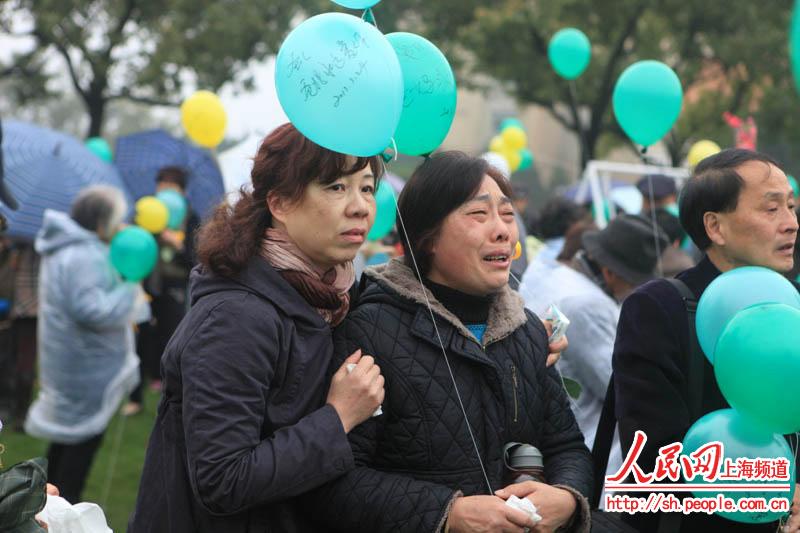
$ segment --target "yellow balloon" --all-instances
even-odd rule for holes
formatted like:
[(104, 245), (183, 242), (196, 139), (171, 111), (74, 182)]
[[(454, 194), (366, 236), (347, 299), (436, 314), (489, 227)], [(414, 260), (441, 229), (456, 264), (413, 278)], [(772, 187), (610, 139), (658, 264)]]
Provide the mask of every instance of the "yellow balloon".
[(501, 136), (505, 146), (510, 149), (516, 151), (523, 149), (527, 144), (527, 136), (524, 130), (517, 126), (509, 126), (502, 131)]
[(215, 147), (223, 140), (227, 119), (225, 110), (219, 98), (213, 92), (203, 90), (196, 92), (181, 104), (181, 118), (182, 124), (188, 136), (199, 145), (209, 148)]
[(506, 149), (503, 139), (500, 135), (495, 135), (491, 140), (489, 146), (489, 151), (501, 153)]
[(163, 202), (154, 196), (146, 196), (139, 199), (135, 205), (135, 223), (149, 232), (155, 234), (159, 233), (166, 228), (169, 218), (169, 210)]
[(721, 148), (715, 142), (708, 140), (702, 140), (695, 143), (690, 149), (687, 157), (687, 161), (690, 167), (694, 167), (702, 160), (721, 151)]
[(521, 257), (522, 253), (522, 249), (521, 242), (517, 241), (512, 259), (513, 260), (515, 260)]
[(521, 164), (522, 160), (522, 156), (519, 150), (506, 149), (500, 154), (505, 157), (509, 165), (510, 172), (514, 172), (518, 170)]

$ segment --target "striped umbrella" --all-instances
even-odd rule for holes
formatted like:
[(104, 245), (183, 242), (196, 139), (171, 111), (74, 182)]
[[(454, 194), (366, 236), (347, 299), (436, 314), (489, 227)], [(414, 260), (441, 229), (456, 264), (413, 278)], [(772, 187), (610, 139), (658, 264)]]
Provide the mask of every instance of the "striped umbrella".
[(116, 169), (98, 158), (81, 141), (63, 133), (38, 126), (13, 120), (3, 120), (2, 151), (6, 185), (20, 206), (16, 211), (0, 204), (0, 211), (8, 219), (8, 235), (21, 240), (32, 241), (42, 224), (43, 212), (47, 208), (68, 212), (72, 202), (79, 192), (90, 185), (101, 184), (116, 186), (127, 193), (125, 186)]
[(128, 189), (134, 198), (155, 194), (156, 178), (158, 170), (166, 166), (177, 166), (182, 168), (188, 173), (186, 193), (188, 202), (194, 211), (203, 218), (213, 207), (223, 199), (224, 193), (223, 177), (217, 164), (209, 152), (172, 136), (164, 130), (158, 129), (136, 133), (117, 139), (114, 161)]

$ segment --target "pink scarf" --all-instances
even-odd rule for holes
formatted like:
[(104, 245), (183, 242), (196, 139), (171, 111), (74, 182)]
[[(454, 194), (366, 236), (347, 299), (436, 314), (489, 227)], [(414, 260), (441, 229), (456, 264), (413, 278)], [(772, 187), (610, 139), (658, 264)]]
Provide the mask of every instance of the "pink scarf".
[(352, 261), (338, 265), (326, 271), (321, 271), (290, 239), (285, 231), (269, 227), (262, 242), (261, 254), (279, 273), (333, 328), (343, 320), (349, 309), (349, 291), (355, 280), (355, 273)]

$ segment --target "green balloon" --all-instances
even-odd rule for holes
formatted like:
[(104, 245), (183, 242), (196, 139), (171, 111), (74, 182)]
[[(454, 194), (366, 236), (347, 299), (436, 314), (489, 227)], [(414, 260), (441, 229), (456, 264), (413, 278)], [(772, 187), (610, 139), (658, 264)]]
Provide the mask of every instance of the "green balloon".
[(522, 157), (520, 165), (518, 170), (524, 170), (531, 167), (533, 163), (533, 156), (531, 151), (527, 148), (523, 148), (520, 152)]
[(387, 235), (395, 225), (396, 213), (396, 202), (393, 190), (390, 185), (386, 180), (382, 180), (380, 183), (375, 195), (376, 203), (376, 216), (372, 227), (367, 236), (367, 240), (374, 241), (381, 239)]
[[(607, 199), (602, 199), (602, 207), (604, 215), (606, 221), (611, 221), (611, 209), (609, 203)], [(594, 201), (591, 205), (591, 213), (593, 219), (597, 219), (597, 209)]]
[(437, 149), (449, 132), (456, 111), (456, 82), (451, 68), (447, 60), (438, 48), (429, 41), (418, 35), (404, 32), (396, 32), (385, 36), (397, 55), (402, 73), (404, 88), (403, 108), (394, 138), (398, 151), (408, 155), (426, 155)]
[(635, 63), (627, 68), (618, 79), (614, 89), (612, 102), (616, 118), (621, 127), (634, 142), (647, 147), (657, 142), (670, 130), (680, 114), (683, 94), (679, 78), (666, 64), (657, 61), (648, 60)]
[(588, 66), (591, 58), (591, 45), (589, 40), (583, 32), (575, 28), (567, 28), (559, 31), (553, 36), (548, 46), (548, 55), (550, 62), (557, 74), (568, 80), (572, 80), (580, 76)]
[(500, 129), (501, 132), (509, 127), (518, 127), (524, 131), (525, 129), (522, 122), (515, 118), (506, 118), (501, 122)]
[(110, 249), (110, 256), (112, 265), (127, 281), (140, 281), (149, 275), (156, 263), (158, 256), (158, 248), (155, 238), (147, 231), (137, 226), (132, 226), (122, 230), (115, 235), (111, 242)]
[(800, 374), (800, 310), (785, 304), (775, 303), (764, 303), (745, 308), (734, 315), (728, 323), (717, 341), (714, 357), (714, 370), (721, 392), (732, 407), (749, 420), (771, 432), (786, 434), (800, 431), (800, 395), (796, 394), (797, 378)]
[(168, 228), (174, 230), (179, 230), (184, 220), (187, 213), (187, 203), (185, 197), (177, 191), (170, 189), (160, 191), (155, 196), (162, 201), (167, 208), (169, 213), (169, 218), (167, 224)]
[(793, 74), (796, 87), (800, 92), (800, 0), (796, 0), (792, 17), (790, 29), (789, 43), (792, 74)]
[(800, 186), (798, 185), (798, 181), (792, 175), (788, 175), (787, 178), (795, 196), (796, 196), (800, 195)]
[[(707, 414), (695, 422), (684, 437), (682, 455), (689, 455), (712, 441), (719, 441), (724, 445), (724, 458), (730, 458), (734, 463), (740, 458), (756, 459), (754, 458), (785, 459), (790, 463), (788, 469), (790, 490), (785, 492), (757, 491), (729, 491), (721, 490), (717, 492), (695, 491), (694, 496), (702, 498), (713, 498), (720, 494), (737, 501), (743, 498), (764, 498), (768, 501), (775, 497), (784, 497), (791, 501), (794, 489), (794, 475), (795, 467), (794, 454), (783, 436), (766, 431), (756, 426), (732, 409), (721, 409)], [(731, 512), (717, 511), (717, 514), (730, 520), (746, 523), (765, 523), (777, 520), (785, 513), (767, 512)], [(701, 476), (696, 476), (687, 482), (712, 486), (716, 484), (744, 484), (757, 482), (745, 480), (707, 482)], [(758, 481), (757, 483), (786, 484), (787, 481)], [(719, 473), (724, 472), (724, 467), (721, 463)]]
[(98, 137), (91, 137), (85, 142), (85, 146), (102, 160), (110, 163), (113, 159), (113, 154), (111, 148), (105, 139)]

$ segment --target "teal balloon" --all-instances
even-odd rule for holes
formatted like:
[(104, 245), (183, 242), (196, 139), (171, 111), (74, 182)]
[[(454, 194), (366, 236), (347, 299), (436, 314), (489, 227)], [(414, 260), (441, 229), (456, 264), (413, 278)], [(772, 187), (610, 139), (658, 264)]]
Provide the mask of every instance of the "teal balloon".
[[(611, 208), (608, 200), (603, 198), (602, 203), (602, 208), (604, 216), (606, 221), (611, 221)], [(593, 219), (597, 219), (598, 215), (597, 205), (593, 202), (591, 205), (591, 213)]]
[(155, 266), (158, 255), (158, 248), (155, 238), (147, 231), (137, 226), (132, 226), (122, 230), (115, 235), (111, 242), (110, 249), (111, 262), (115, 269), (127, 280), (137, 282), (148, 276)]
[(178, 191), (168, 189), (158, 192), (155, 197), (162, 201), (168, 210), (169, 214), (167, 225), (168, 229), (176, 230), (180, 229), (186, 216), (188, 207), (186, 200)]
[(380, 153), (391, 144), (403, 109), (403, 80), (399, 61), (388, 40), (373, 26), (357, 17), (340, 13), (324, 13), (310, 18), (299, 25), (286, 37), (277, 55), (275, 79), (277, 94), (282, 107), (289, 119), (300, 132), (315, 143), (330, 150), (355, 156), (369, 157)]
[(635, 63), (627, 68), (618, 79), (613, 92), (612, 104), (617, 121), (628, 136), (636, 143), (647, 147), (659, 141), (672, 127), (680, 114), (683, 94), (679, 78), (666, 64), (657, 61), (648, 60)]
[(664, 207), (665, 210), (672, 215), (677, 218), (680, 218), (679, 204), (676, 201), (665, 206)]
[(731, 270), (717, 277), (706, 289), (699, 300), (696, 315), (696, 331), (701, 348), (711, 364), (715, 364), (715, 356), (716, 346), (724, 328), (731, 319), (741, 310), (756, 304), (765, 303), (782, 303), (800, 309), (800, 296), (795, 288), (786, 278), (772, 270), (762, 267), (748, 266)]
[(800, 0), (796, 0), (791, 21), (790, 30), (789, 41), (791, 68), (795, 83), (796, 88), (800, 91)]
[(588, 66), (591, 58), (591, 45), (587, 36), (581, 31), (575, 28), (565, 28), (557, 32), (552, 38), (548, 46), (548, 57), (556, 73), (567, 80), (572, 80), (580, 76)]
[(787, 178), (792, 189), (794, 194), (796, 197), (800, 195), (800, 186), (798, 185), (798, 181), (792, 175), (788, 175)]
[(524, 170), (529, 168), (532, 166), (534, 159), (532, 153), (529, 149), (525, 148), (519, 151), (522, 157), (520, 165), (518, 170)]
[(506, 118), (501, 122), (500, 129), (501, 132), (509, 127), (518, 127), (524, 131), (525, 129), (522, 122), (518, 119), (514, 118)]
[(721, 335), (716, 347), (714, 371), (720, 390), (730, 405), (744, 416), (770, 431), (785, 434), (800, 431), (800, 396), (797, 392), (797, 379), (800, 374), (800, 309), (783, 304), (769, 303), (749, 307), (737, 313), (730, 321)]
[(351, 9), (367, 9), (375, 5), (381, 1), (379, 0), (331, 0), (335, 3), (344, 7)]
[[(714, 498), (718, 493), (737, 501), (742, 498), (765, 498), (767, 502), (773, 498), (788, 498), (791, 503), (794, 491), (794, 478), (795, 466), (794, 455), (786, 440), (780, 435), (766, 431), (756, 426), (732, 409), (722, 409), (707, 414), (695, 422), (688, 431), (683, 440), (683, 455), (689, 455), (706, 444), (715, 441), (721, 442), (724, 447), (724, 455), (735, 463), (738, 458), (785, 458), (789, 463), (789, 479), (790, 490), (785, 492), (757, 491), (727, 492), (723, 490), (716, 492), (695, 491), (694, 496), (704, 498)], [(718, 515), (737, 522), (752, 523), (764, 523), (776, 521), (785, 513), (767, 512), (730, 512), (718, 511)], [(734, 484), (761, 483), (786, 485), (787, 481), (752, 481), (744, 480), (707, 482), (697, 475), (694, 479), (685, 481), (695, 484), (707, 484), (712, 487), (715, 483)], [(725, 468), (721, 464), (720, 473)]]
[(456, 82), (451, 68), (446, 58), (438, 48), (425, 38), (411, 33), (397, 32), (386, 36), (397, 55), (403, 76), (404, 92), (403, 108), (394, 138), (399, 152), (409, 155), (426, 155), (438, 148), (449, 132), (456, 111)]
[(375, 195), (376, 203), (376, 214), (374, 222), (367, 236), (367, 240), (372, 241), (379, 240), (389, 234), (395, 224), (396, 216), (396, 200), (391, 185), (385, 180), (381, 180)]
[(85, 141), (85, 146), (102, 160), (109, 163), (113, 161), (113, 153), (111, 148), (105, 139), (98, 137), (91, 137)]
[(375, 266), (383, 264), (388, 262), (392, 258), (388, 254), (383, 252), (378, 252), (380, 253), (373, 254), (370, 258), (366, 260), (365, 265), (368, 266)]

